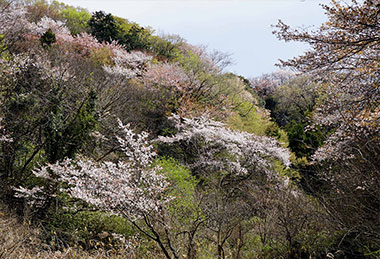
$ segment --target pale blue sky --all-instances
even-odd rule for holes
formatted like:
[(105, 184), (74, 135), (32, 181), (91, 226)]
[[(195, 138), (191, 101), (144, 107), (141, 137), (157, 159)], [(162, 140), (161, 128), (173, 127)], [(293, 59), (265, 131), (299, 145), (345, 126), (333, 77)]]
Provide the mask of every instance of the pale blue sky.
[(154, 30), (172, 34), (178, 34), (192, 44), (199, 45), (207, 45), (210, 50), (216, 49), (223, 52), (231, 53), (234, 64), (226, 69), (249, 78), (274, 71), (278, 69), (273, 65), (280, 59), (285, 59), (302, 54), (308, 46), (298, 43), (286, 43), (278, 41), (272, 33), (271, 25), (276, 24), (279, 19), (292, 26), (312, 26), (317, 27), (326, 20), (323, 9), (318, 4), (328, 4), (331, 0), (205, 0), (201, 1), (197, 0), (101, 0), (60, 0), (71, 5), (84, 7), (90, 11), (102, 10), (138, 23), (144, 26), (151, 26)]

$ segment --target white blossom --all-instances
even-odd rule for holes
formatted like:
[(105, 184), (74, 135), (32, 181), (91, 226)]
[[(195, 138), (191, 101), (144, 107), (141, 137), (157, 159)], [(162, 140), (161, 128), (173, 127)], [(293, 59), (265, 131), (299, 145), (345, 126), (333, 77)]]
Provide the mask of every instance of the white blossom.
[(0, 34), (10, 35), (15, 34), (17, 35), (18, 33), (22, 32), (26, 29), (26, 25), (29, 24), (25, 16), (26, 12), (25, 8), (21, 6), (13, 4), (8, 4), (10, 5), (0, 6)]
[(0, 143), (3, 142), (13, 142), (13, 139), (7, 134), (3, 133), (4, 129), (4, 125), (1, 125), (1, 123), (3, 119), (4, 118), (0, 117)]
[(48, 29), (51, 29), (54, 34), (59, 35), (70, 35), (70, 30), (66, 27), (64, 22), (60, 21), (56, 21), (48, 17), (44, 16), (41, 20), (36, 23), (29, 23), (28, 26), (29, 30), (34, 34), (36, 34), (40, 36), (45, 33)]
[[(127, 161), (97, 163), (88, 159), (73, 160), (69, 159), (53, 164), (49, 164), (33, 171), (35, 176), (46, 179), (49, 183), (60, 182), (68, 184), (69, 187), (62, 188), (58, 191), (68, 192), (73, 197), (84, 201), (100, 209), (112, 212), (133, 219), (135, 219), (147, 213), (158, 212), (161, 208), (170, 198), (163, 195), (169, 185), (165, 176), (159, 173), (161, 168), (157, 166), (153, 168), (152, 163), (155, 154), (152, 148), (147, 141), (147, 133), (134, 134), (130, 129), (128, 125), (123, 125), (119, 119), (119, 127), (123, 130), (124, 136), (118, 138), (121, 147), (127, 157)], [(26, 197), (31, 201), (35, 196), (35, 192), (42, 190), (36, 187), (31, 190), (21, 187), (15, 188), (17, 197)]]
[(36, 186), (38, 187), (33, 187), (32, 189), (28, 189), (20, 186), (21, 187), (13, 188), (15, 192), (15, 197), (18, 198), (25, 198), (27, 203), (28, 204), (33, 207), (39, 207), (43, 205), (46, 199), (46, 195), (44, 195), (44, 191), (43, 188)]
[(113, 44), (108, 44), (113, 53), (112, 61), (115, 63), (111, 66), (107, 65), (104, 65), (103, 68), (108, 74), (115, 76), (122, 76), (126, 78), (126, 79), (130, 79), (141, 75), (146, 63), (151, 60), (152, 57), (145, 54), (143, 52), (137, 51), (128, 52), (117, 45)]
[[(274, 176), (271, 169), (272, 159), (278, 159), (286, 166), (290, 166), (290, 154), (288, 150), (280, 146), (277, 141), (271, 138), (258, 136), (244, 132), (228, 129), (223, 123), (212, 120), (206, 115), (194, 118), (180, 118), (176, 114), (170, 118), (176, 122), (176, 126), (179, 132), (175, 135), (171, 137), (160, 137), (159, 140), (165, 143), (178, 143), (182, 142), (188, 145), (191, 143), (197, 145), (197, 149), (198, 155), (197, 160), (190, 165), (191, 168), (213, 168), (217, 170), (225, 170), (238, 175), (248, 174), (250, 170), (264, 171), (268, 177)], [(227, 151), (229, 158), (219, 156)]]

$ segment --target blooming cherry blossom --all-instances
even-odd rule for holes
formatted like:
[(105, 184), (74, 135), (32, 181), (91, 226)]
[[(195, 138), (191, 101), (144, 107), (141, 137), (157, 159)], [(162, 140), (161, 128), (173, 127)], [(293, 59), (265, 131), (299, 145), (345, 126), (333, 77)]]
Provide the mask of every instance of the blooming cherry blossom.
[[(171, 137), (160, 137), (159, 140), (165, 143), (183, 143), (190, 146), (198, 141), (197, 150), (199, 154), (198, 159), (189, 166), (192, 168), (204, 168), (209, 167), (220, 170), (225, 170), (233, 174), (240, 175), (246, 175), (250, 173), (250, 168), (255, 168), (266, 173), (268, 177), (274, 176), (271, 169), (271, 164), (273, 157), (279, 160), (286, 166), (290, 166), (290, 154), (288, 150), (280, 146), (273, 138), (258, 136), (244, 132), (228, 129), (223, 123), (212, 120), (206, 115), (189, 119), (190, 118), (181, 118), (176, 115), (174, 115), (170, 118), (176, 122), (176, 126), (179, 132), (175, 135)], [(231, 155), (230, 159), (225, 159), (219, 155), (226, 151)]]
[(40, 36), (45, 33), (48, 29), (51, 29), (53, 33), (55, 33), (57, 36), (62, 35), (70, 35), (70, 32), (63, 22), (59, 21), (56, 21), (50, 18), (45, 16), (39, 22), (35, 23), (29, 23), (28, 26), (29, 30), (34, 34), (36, 34)]
[(114, 63), (114, 65), (110, 66), (107, 65), (103, 66), (103, 69), (112, 76), (120, 76), (124, 77), (128, 79), (133, 78), (137, 76), (141, 76), (142, 72), (145, 67), (146, 63), (150, 61), (152, 57), (143, 53), (144, 52), (136, 51), (128, 52), (118, 45), (114, 43), (106, 45), (113, 52), (112, 60)]
[(143, 76), (143, 80), (146, 86), (150, 88), (160, 86), (168, 88), (174, 91), (178, 91), (184, 93), (188, 92), (192, 88), (193, 82), (182, 68), (178, 64), (164, 63), (158, 64), (151, 64), (146, 71)]
[[(163, 196), (168, 186), (165, 176), (159, 173), (160, 167), (151, 165), (155, 154), (152, 147), (147, 142), (148, 133), (143, 132), (137, 135), (130, 130), (128, 125), (123, 125), (119, 120), (119, 126), (124, 134), (122, 137), (117, 137), (121, 148), (127, 157), (127, 161), (97, 163), (88, 159), (73, 160), (69, 159), (53, 164), (49, 164), (33, 171), (34, 176), (45, 179), (51, 184), (66, 183), (69, 187), (60, 185), (59, 192), (67, 192), (73, 197), (82, 200), (99, 209), (112, 212), (119, 215), (127, 217), (133, 220), (150, 213), (154, 212), (158, 212), (161, 208), (170, 198)], [(48, 194), (47, 190), (40, 187), (35, 187), (31, 190), (22, 187), (14, 188), (16, 192), (16, 197), (26, 197), (30, 205), (34, 206), (43, 205), (43, 197), (42, 193)]]
[(0, 34), (3, 34), (16, 33), (25, 29), (25, 24), (29, 23), (27, 22), (25, 14), (26, 14), (26, 9), (21, 6), (16, 5), (12, 4), (6, 4), (1, 6), (0, 7), (0, 22), (2, 26), (0, 28)]

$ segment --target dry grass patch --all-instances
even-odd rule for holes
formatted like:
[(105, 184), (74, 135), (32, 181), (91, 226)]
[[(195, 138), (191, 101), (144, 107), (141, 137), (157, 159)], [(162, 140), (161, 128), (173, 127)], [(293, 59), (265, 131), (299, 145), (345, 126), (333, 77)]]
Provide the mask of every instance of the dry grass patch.
[(27, 221), (22, 222), (13, 214), (8, 211), (5, 206), (0, 204), (0, 259), (38, 259), (42, 258), (57, 259), (78, 259), (93, 258), (97, 259), (106, 258), (116, 258), (114, 259), (123, 258), (141, 258), (142, 254), (136, 255), (136, 248), (123, 248), (118, 251), (109, 252), (101, 250), (89, 251), (85, 251), (79, 248), (68, 248), (61, 251), (52, 251), (48, 245), (42, 243), (38, 237), (40, 229), (32, 227)]

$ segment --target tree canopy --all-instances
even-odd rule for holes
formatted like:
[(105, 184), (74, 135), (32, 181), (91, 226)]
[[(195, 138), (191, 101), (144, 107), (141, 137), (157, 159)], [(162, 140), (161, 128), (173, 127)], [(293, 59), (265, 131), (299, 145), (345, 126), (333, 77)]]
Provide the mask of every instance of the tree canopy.
[(379, 2), (370, 0), (360, 1), (353, 0), (348, 2), (332, 1), (331, 6), (323, 5), (329, 20), (318, 29), (313, 31), (302, 29), (292, 29), (281, 21), (276, 26), (275, 33), (281, 40), (307, 42), (312, 48), (302, 56), (286, 61), (281, 61), (282, 66), (289, 66), (314, 77), (322, 84), (319, 90), (323, 100), (316, 108), (314, 112), (314, 119), (316, 124), (334, 129), (324, 144), (313, 156), (320, 169), (320, 176), (329, 186), (323, 191), (330, 194), (324, 196), (332, 211), (336, 213), (339, 224), (356, 237), (360, 237), (368, 242), (379, 242), (380, 229), (372, 226), (379, 226), (379, 219), (370, 215), (379, 214), (380, 195), (379, 190), (380, 164), (380, 96), (379, 37), (380, 21)]

